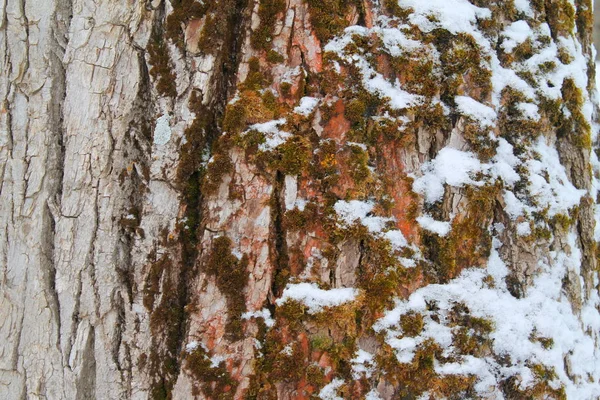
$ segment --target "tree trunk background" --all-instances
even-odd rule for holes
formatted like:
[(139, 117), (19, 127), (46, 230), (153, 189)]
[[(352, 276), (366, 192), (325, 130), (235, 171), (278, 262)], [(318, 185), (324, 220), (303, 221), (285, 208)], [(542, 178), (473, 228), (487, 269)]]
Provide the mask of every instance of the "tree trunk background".
[[(344, 398), (599, 398), (600, 358), (596, 209), (598, 164), (591, 0), (480, 1), (346, 0), (3, 0), (0, 4), (0, 328), (0, 398), (92, 399), (243, 398), (275, 399)], [(512, 39), (506, 30), (519, 20), (531, 28), (529, 37)], [(325, 296), (322, 308), (292, 290)], [(466, 272), (478, 290), (461, 290)], [(507, 304), (507, 313), (491, 310), (492, 304)], [(515, 168), (511, 173), (494, 172), (502, 166)]]

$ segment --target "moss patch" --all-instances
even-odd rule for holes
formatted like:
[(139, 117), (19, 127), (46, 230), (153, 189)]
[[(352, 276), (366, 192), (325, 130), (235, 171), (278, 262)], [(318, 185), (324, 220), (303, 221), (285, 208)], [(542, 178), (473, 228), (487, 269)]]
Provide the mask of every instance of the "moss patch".
[(241, 319), (241, 315), (247, 310), (246, 307), (244, 291), (248, 281), (248, 273), (247, 269), (249, 260), (246, 254), (240, 260), (232, 254), (232, 243), (230, 238), (223, 236), (214, 239), (210, 255), (206, 267), (206, 272), (215, 278), (216, 284), (222, 294), (226, 295), (227, 301), (228, 318), (225, 329), (227, 334), (231, 340), (238, 340), (243, 338), (243, 328)]
[(238, 384), (231, 376), (228, 372), (224, 361), (222, 361), (216, 366), (212, 366), (212, 362), (205, 350), (200, 345), (190, 353), (186, 354), (185, 359), (185, 367), (196, 381), (193, 382), (195, 395), (200, 391), (207, 397), (225, 400), (228, 399), (234, 399), (234, 395)]
[(251, 43), (254, 48), (260, 50), (269, 50), (271, 46), (272, 36), (277, 20), (277, 16), (285, 11), (286, 7), (286, 3), (285, 0), (261, 0), (259, 6), (258, 15), (260, 19), (260, 24), (257, 29), (252, 32), (251, 37)]
[(353, 7), (362, 11), (362, 2), (355, 0), (308, 0), (310, 19), (312, 26), (317, 37), (323, 44), (334, 36), (340, 34), (349, 24), (348, 20), (345, 18), (348, 13)]
[(168, 49), (161, 35), (160, 35), (155, 28), (151, 36), (148, 48), (149, 62), (152, 66), (149, 71), (150, 74), (156, 82), (156, 88), (160, 95), (173, 98), (177, 96), (176, 85), (175, 86), (176, 77), (173, 65), (171, 61)]

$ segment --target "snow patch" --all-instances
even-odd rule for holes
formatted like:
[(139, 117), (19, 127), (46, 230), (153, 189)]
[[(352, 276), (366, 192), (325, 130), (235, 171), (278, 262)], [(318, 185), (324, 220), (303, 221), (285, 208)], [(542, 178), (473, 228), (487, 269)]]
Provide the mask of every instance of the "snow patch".
[(343, 400), (343, 398), (337, 395), (337, 391), (344, 383), (344, 381), (338, 378), (335, 378), (328, 384), (321, 389), (319, 393), (319, 398), (323, 400)]
[(455, 101), (460, 112), (480, 122), (481, 125), (485, 127), (493, 127), (495, 124), (497, 119), (497, 115), (494, 109), (466, 96), (456, 96)]
[(450, 232), (451, 228), (451, 224), (448, 222), (434, 220), (431, 216), (426, 214), (418, 217), (417, 221), (421, 227), (428, 231), (435, 233), (440, 236), (444, 237)]
[(508, 53), (512, 52), (514, 48), (523, 43), (529, 38), (532, 37), (533, 33), (527, 22), (523, 20), (520, 20), (515, 22), (510, 25), (500, 34), (506, 38), (502, 43), (501, 47)]
[(263, 319), (266, 326), (270, 328), (274, 326), (276, 321), (272, 318), (271, 313), (267, 308), (263, 308), (262, 310), (258, 310), (253, 312), (247, 312), (242, 314), (242, 319), (261, 318)]
[(301, 98), (300, 103), (296, 108), (295, 106), (294, 111), (297, 115), (298, 114), (305, 116), (308, 116), (313, 112), (319, 101), (319, 99), (312, 97), (305, 97)]
[(473, 153), (458, 150), (446, 147), (441, 150), (435, 159), (424, 164), (422, 168), (424, 175), (413, 182), (413, 190), (418, 193), (424, 195), (426, 203), (432, 203), (442, 199), (444, 192), (444, 183), (454, 187), (461, 187), (467, 184), (478, 186), (482, 184), (472, 179), (473, 174), (483, 171), (483, 166)]
[(256, 131), (264, 134), (265, 142), (259, 145), (259, 151), (271, 151), (275, 149), (280, 145), (286, 142), (293, 134), (279, 129), (278, 127), (285, 124), (287, 119), (283, 118), (277, 120), (273, 120), (263, 123), (256, 124), (249, 126), (248, 130), (243, 133), (246, 134), (251, 131)]
[(327, 290), (320, 289), (315, 283), (306, 283), (288, 284), (285, 288), (281, 298), (276, 300), (276, 304), (280, 305), (284, 303), (289, 299), (301, 302), (308, 307), (308, 312), (311, 314), (321, 312), (324, 307), (333, 307), (342, 305), (342, 304), (354, 301), (359, 291), (353, 288), (339, 288)]

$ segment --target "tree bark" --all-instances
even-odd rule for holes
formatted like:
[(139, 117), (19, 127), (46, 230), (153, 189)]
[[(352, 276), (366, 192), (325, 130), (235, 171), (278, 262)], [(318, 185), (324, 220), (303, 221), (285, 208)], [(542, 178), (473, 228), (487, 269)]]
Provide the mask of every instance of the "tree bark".
[(358, 0), (93, 0), (0, 1), (0, 99), (0, 397), (63, 399), (235, 399), (598, 398), (600, 394), (600, 308), (596, 219), (600, 173), (591, 0), (482, 1)]

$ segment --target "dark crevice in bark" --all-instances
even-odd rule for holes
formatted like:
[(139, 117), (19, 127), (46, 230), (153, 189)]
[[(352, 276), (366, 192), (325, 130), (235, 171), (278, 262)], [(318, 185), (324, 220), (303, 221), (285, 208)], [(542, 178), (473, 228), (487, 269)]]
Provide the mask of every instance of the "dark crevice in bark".
[(121, 375), (122, 381), (125, 381), (125, 371), (122, 365), (119, 357), (122, 344), (123, 344), (123, 334), (125, 330), (126, 319), (124, 299), (119, 292), (114, 292), (113, 295), (112, 308), (116, 311), (117, 315), (115, 325), (114, 338), (111, 345), (111, 354), (113, 362)]
[(70, 360), (72, 348), (76, 335), (80, 320), (80, 315), (81, 299), (83, 286), (82, 275), (80, 270), (77, 277), (77, 291), (75, 295), (75, 302), (72, 315), (71, 330), (70, 334), (68, 338), (69, 341), (67, 345), (68, 346), (66, 351), (65, 358), (67, 360), (66, 364), (67, 364), (69, 369), (73, 367), (69, 364), (68, 360)]
[[(273, 275), (271, 287), (271, 294), (276, 298), (280, 297), (290, 276), (289, 261), (286, 237), (286, 232), (283, 221), (285, 204), (283, 196), (285, 176), (281, 171), (277, 171), (275, 176), (271, 201), (272, 236), (273, 262), (275, 269)], [(271, 299), (272, 304), (276, 299)]]
[[(72, 15), (72, 1), (67, 1), (57, 2), (52, 31), (53, 41), (49, 59), (49, 66), (53, 76), (52, 89), (52, 100), (50, 104), (52, 141), (48, 151), (48, 159), (52, 161), (46, 176), (49, 187), (49, 193), (48, 202), (45, 208), (46, 214), (45, 219), (48, 223), (48, 228), (44, 229), (46, 242), (43, 250), (46, 254), (47, 262), (46, 267), (51, 308), (56, 322), (56, 346), (63, 356), (61, 345), (62, 326), (61, 321), (61, 308), (56, 287), (56, 271), (55, 246), (56, 224), (61, 216), (60, 204), (63, 188), (65, 151), (64, 138), (65, 131), (64, 124), (64, 104), (66, 97), (66, 69), (63, 62)], [(81, 293), (81, 281), (76, 302), (76, 314), (78, 314), (79, 300)], [(69, 347), (69, 352), (73, 342), (77, 325), (74, 326), (75, 331), (71, 332)], [(68, 353), (63, 361), (63, 366), (68, 366)], [(78, 315), (74, 315), (73, 319), (78, 319)]]
[(95, 388), (96, 384), (96, 376), (97, 372), (96, 369), (95, 346), (95, 330), (93, 326), (90, 326), (87, 340), (82, 350), (83, 353), (82, 360), (81, 370), (78, 375), (76, 385), (76, 400), (84, 400), (96, 398), (96, 392)]
[(119, 246), (119, 261), (117, 271), (127, 294), (129, 305), (132, 306), (137, 290), (134, 267), (132, 263), (132, 253), (135, 247), (136, 237), (144, 238), (146, 232), (140, 227), (144, 212), (145, 198), (150, 178), (152, 127), (151, 117), (154, 113), (152, 101), (150, 77), (143, 50), (137, 50), (139, 83), (137, 96), (132, 111), (132, 117), (124, 141), (123, 148), (127, 149), (122, 156), (126, 161), (118, 177), (119, 184), (123, 191), (124, 203), (120, 222), (121, 228), (121, 242)]

